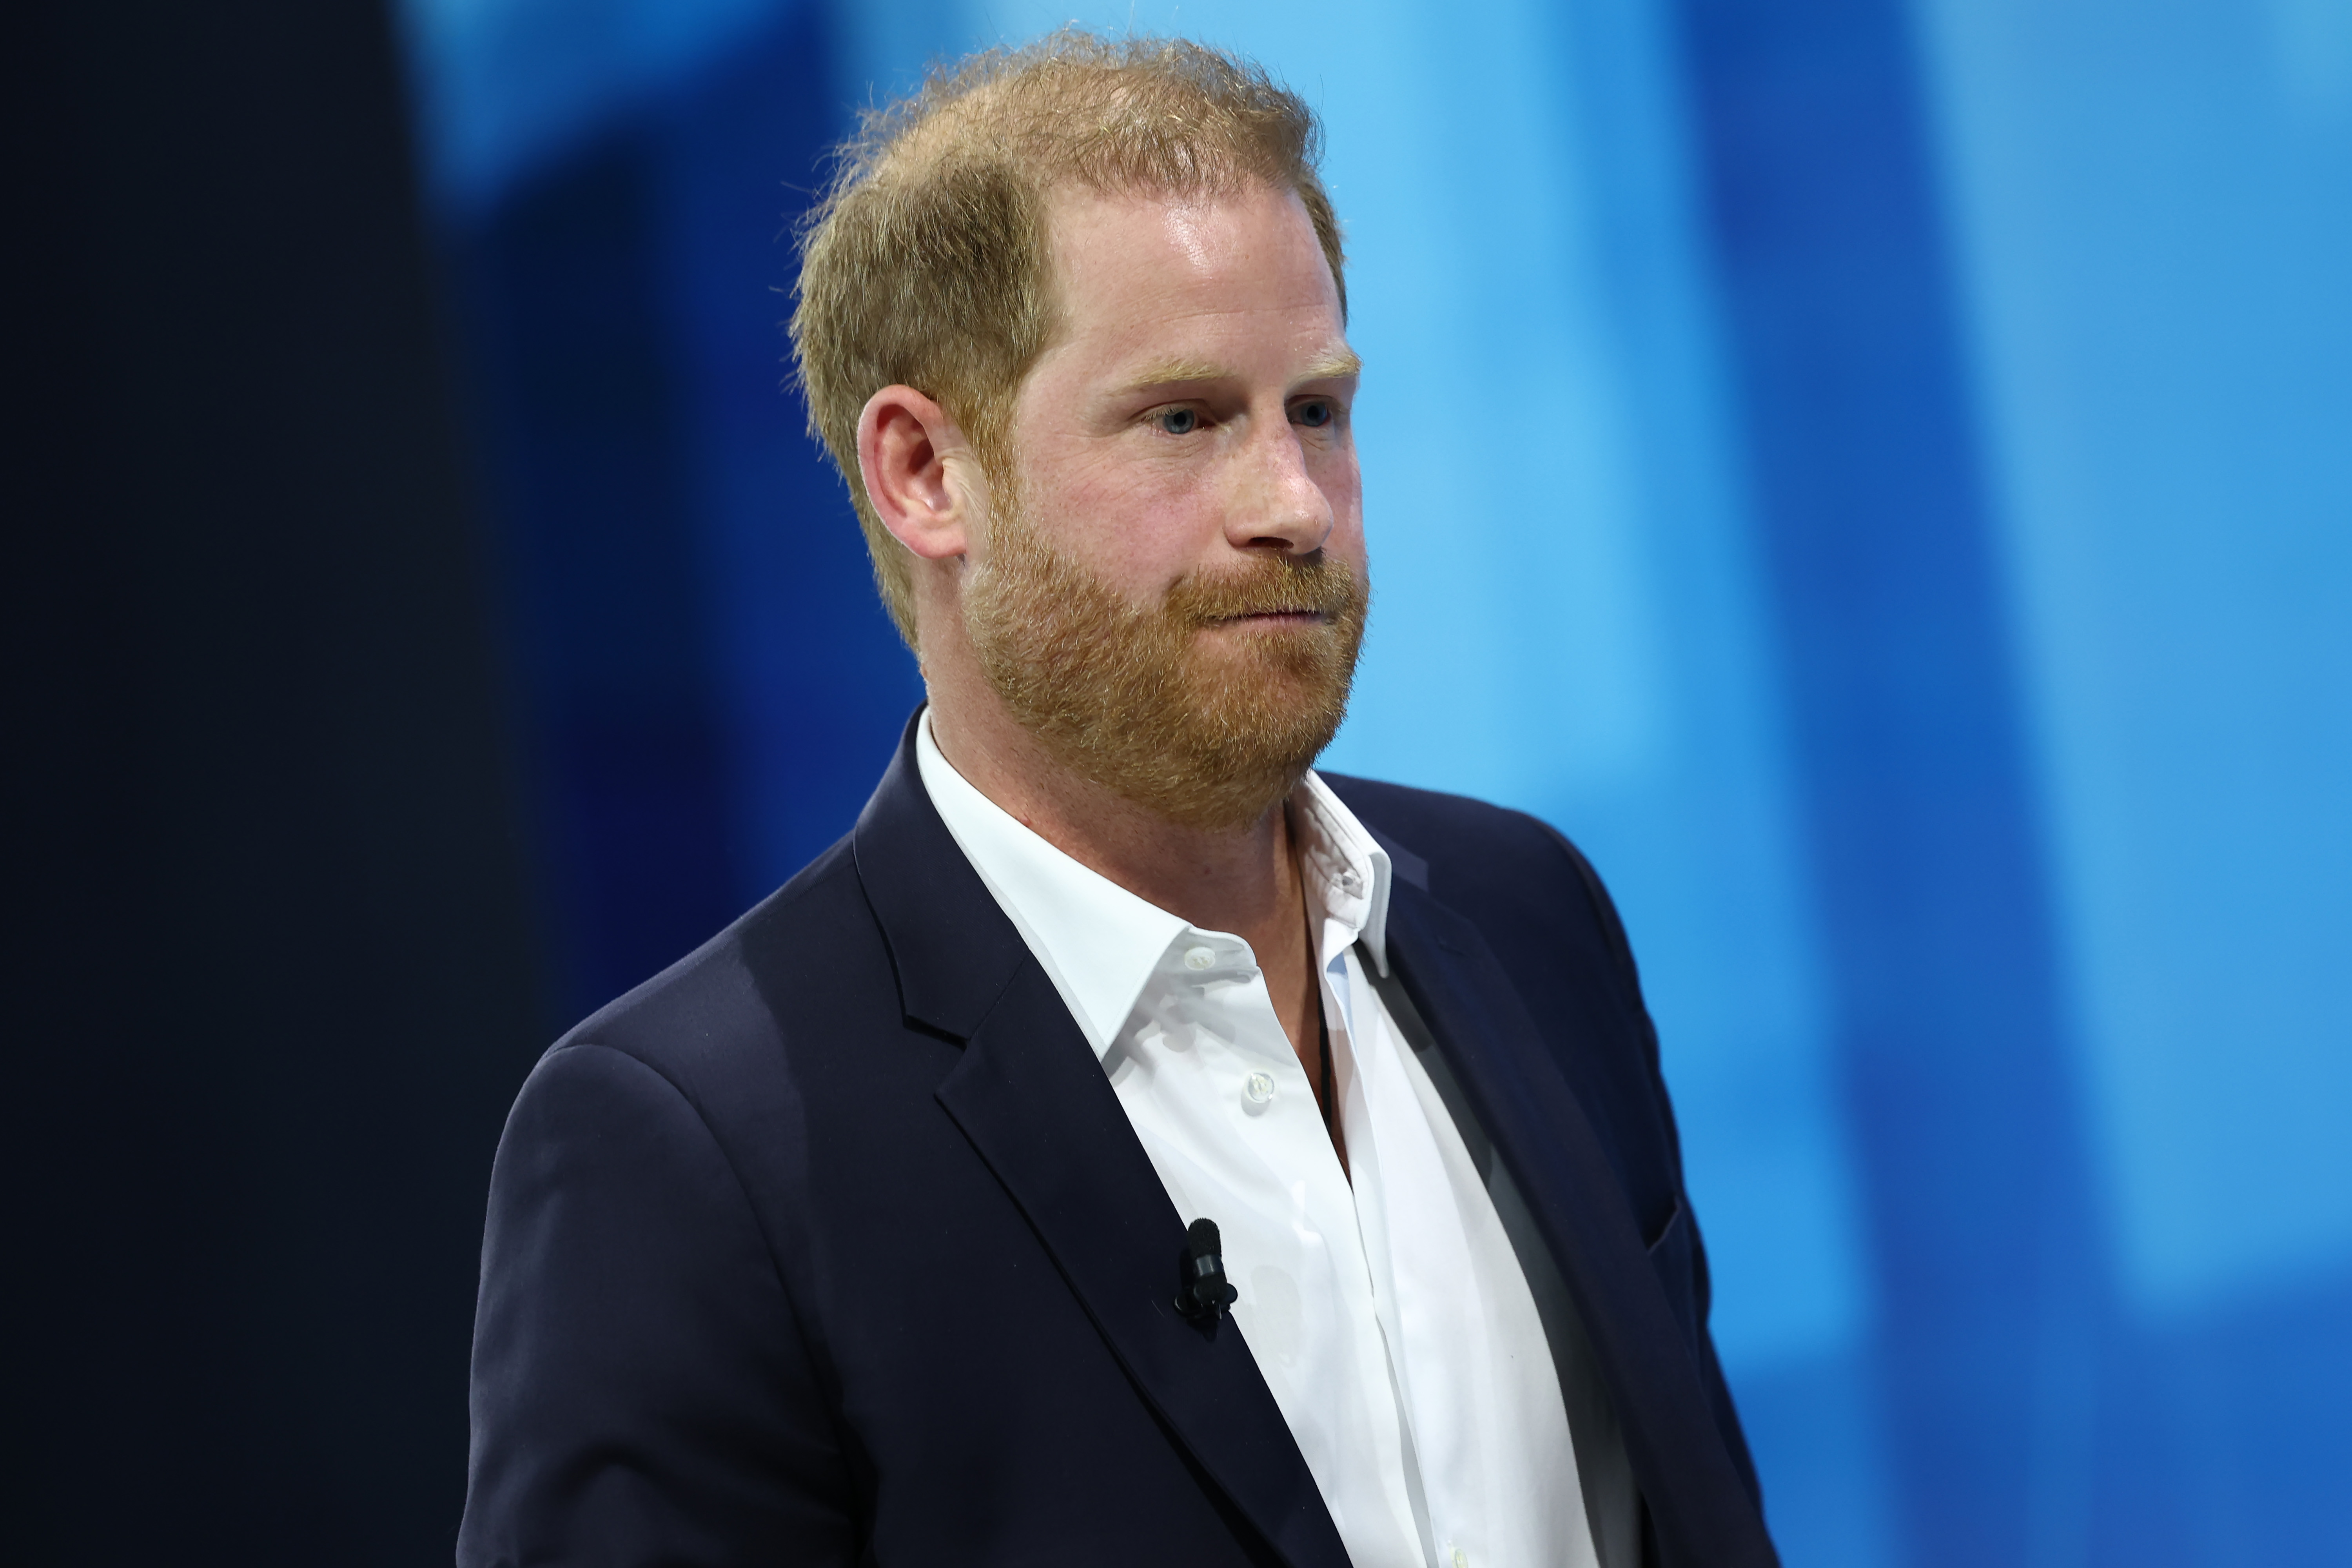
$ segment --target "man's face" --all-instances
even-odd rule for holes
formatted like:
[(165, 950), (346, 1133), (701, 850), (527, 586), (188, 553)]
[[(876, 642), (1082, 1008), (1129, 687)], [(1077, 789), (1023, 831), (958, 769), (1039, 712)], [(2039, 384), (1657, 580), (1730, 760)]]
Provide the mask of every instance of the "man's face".
[(1310, 224), (1295, 194), (1254, 188), (1205, 202), (1070, 194), (1050, 209), (1061, 331), (1018, 392), (1011, 422), (1013, 473), (1002, 478), (965, 585), (966, 620), (985, 670), (1017, 718), (1076, 771), (1173, 819), (1204, 826), (1240, 826), (1278, 800), (1338, 728), (1360, 638), (1366, 595), (1359, 473), (1349, 425), (1357, 367), (1345, 342), (1336, 289)]

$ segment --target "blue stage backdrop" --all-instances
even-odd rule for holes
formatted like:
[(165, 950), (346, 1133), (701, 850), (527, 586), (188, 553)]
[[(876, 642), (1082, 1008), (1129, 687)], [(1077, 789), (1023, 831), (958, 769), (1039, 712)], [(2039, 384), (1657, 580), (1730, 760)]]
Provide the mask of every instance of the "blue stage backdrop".
[[(1320, 108), (1349, 241), (1377, 606), (1358, 700), (1331, 765), (1523, 805), (1576, 836), (1612, 879), (1643, 958), (1717, 1279), (1717, 1333), (1762, 1463), (1771, 1521), (1793, 1568), (2352, 1562), (2352, 6), (2340, 0), (1523, 0), (1119, 4), (1080, 7), (1095, 26), (1182, 30), (1255, 53)], [(564, 1016), (583, 1012), (674, 959), (848, 828), (919, 687), (877, 604), (850, 510), (784, 384), (792, 227), (854, 111), (940, 55), (1035, 36), (1065, 16), (1042, 0), (408, 0), (414, 77), (503, 574)]]

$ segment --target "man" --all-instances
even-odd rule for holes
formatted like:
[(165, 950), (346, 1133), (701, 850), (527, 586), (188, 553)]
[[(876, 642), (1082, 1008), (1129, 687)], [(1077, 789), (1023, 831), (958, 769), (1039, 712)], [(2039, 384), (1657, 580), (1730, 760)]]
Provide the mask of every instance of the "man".
[(1470, 802), (1311, 773), (1340, 720), (1368, 603), (1339, 244), (1306, 108), (1252, 68), (1198, 47), (1069, 36), (970, 64), (866, 130), (808, 237), (794, 335), (816, 423), (851, 485), (886, 600), (920, 660), (929, 697), (853, 833), (710, 945), (581, 1026), (542, 1060), (514, 1109), (494, 1178), (476, 1351), (472, 1478), (461, 1563), (1293, 1563), (1297, 1568), (1771, 1563), (1751, 1468), (1706, 1334), (1706, 1276), (1632, 961), (1601, 885), (1567, 841), (1534, 820)]

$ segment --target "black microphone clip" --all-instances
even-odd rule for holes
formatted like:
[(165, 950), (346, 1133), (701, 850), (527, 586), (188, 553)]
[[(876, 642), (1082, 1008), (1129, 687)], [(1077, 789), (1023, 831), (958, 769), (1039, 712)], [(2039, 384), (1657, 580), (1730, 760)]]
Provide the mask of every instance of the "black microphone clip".
[(1237, 1299), (1238, 1291), (1227, 1281), (1222, 1257), (1220, 1231), (1214, 1221), (1202, 1217), (1188, 1227), (1185, 1251), (1180, 1262), (1180, 1288), (1175, 1302), (1177, 1311), (1195, 1325), (1211, 1325)]

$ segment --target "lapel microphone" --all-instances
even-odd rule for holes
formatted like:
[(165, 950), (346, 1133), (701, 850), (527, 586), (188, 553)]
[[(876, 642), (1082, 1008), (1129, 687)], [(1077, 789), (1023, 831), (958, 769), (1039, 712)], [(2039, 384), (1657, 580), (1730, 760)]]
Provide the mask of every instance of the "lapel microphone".
[(1185, 1251), (1180, 1264), (1180, 1287), (1174, 1307), (1187, 1321), (1200, 1326), (1213, 1323), (1238, 1296), (1237, 1290), (1227, 1281), (1222, 1257), (1219, 1226), (1208, 1218), (1195, 1219), (1188, 1228)]

